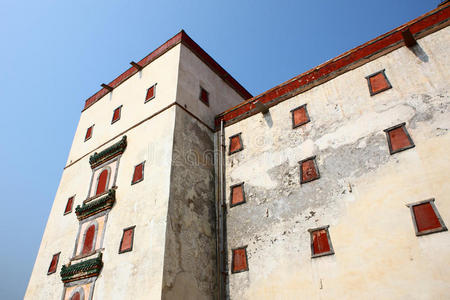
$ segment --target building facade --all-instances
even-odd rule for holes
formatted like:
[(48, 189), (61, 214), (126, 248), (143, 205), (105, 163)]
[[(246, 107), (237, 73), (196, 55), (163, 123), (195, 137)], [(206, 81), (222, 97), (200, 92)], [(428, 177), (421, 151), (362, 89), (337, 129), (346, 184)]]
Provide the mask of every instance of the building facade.
[(129, 69), (86, 101), (48, 221), (26, 294), (25, 299), (353, 299), (446, 299), (450, 293), (450, 236), (445, 225), (450, 223), (450, 161), (447, 150), (450, 146), (449, 81), (450, 7), (447, 3), (408, 23), (255, 97), (248, 92), (182, 31), (139, 62), (132, 62)]

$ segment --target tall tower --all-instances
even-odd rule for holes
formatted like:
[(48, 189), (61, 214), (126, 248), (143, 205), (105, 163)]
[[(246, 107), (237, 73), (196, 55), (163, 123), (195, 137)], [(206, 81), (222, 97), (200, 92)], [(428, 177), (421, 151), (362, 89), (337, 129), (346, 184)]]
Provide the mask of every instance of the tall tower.
[(191, 299), (210, 299), (216, 292), (216, 261), (214, 147), (214, 116), (252, 96), (185, 33), (182, 31), (139, 62), (131, 62), (131, 67), (86, 101), (48, 221), (25, 297), (31, 299), (179, 299), (187, 296)]

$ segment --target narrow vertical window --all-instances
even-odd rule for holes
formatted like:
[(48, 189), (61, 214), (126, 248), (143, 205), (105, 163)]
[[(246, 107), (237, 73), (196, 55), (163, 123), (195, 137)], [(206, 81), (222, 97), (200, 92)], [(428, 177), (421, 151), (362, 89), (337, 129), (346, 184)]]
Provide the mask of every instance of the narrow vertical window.
[(245, 247), (235, 248), (237, 249), (232, 249), (232, 265), (231, 270), (232, 268), (232, 273), (237, 273), (247, 271), (249, 270), (248, 265), (247, 253), (246, 250), (247, 246), (243, 246)]
[(81, 297), (79, 292), (75, 292), (70, 299), (71, 300), (80, 300), (81, 298)]
[(401, 124), (394, 126), (384, 130), (386, 134), (390, 153), (391, 155), (414, 147), (415, 146), (410, 136), (405, 127), (405, 123), (401, 123)]
[(122, 105), (118, 107), (114, 110), (112, 119), (111, 124), (112, 124), (119, 120), (121, 116), (121, 111)]
[(49, 275), (56, 272), (59, 259), (60, 253), (60, 252), (58, 253), (53, 255), (48, 271), (47, 275)]
[(202, 102), (208, 106), (209, 106), (209, 94), (204, 88), (200, 87), (200, 93), (199, 98)]
[(370, 95), (372, 96), (379, 93), (391, 88), (393, 88), (392, 87), (386, 76), (385, 71), (384, 69), (380, 71), (370, 75), (366, 77), (368, 83)]
[(73, 196), (69, 198), (68, 199), (65, 209), (64, 214), (64, 215), (68, 214), (72, 211), (74, 199), (74, 196)]
[(322, 256), (335, 254), (332, 246), (330, 237), (328, 229), (329, 225), (313, 229), (309, 229), (311, 241), (311, 258)]
[(416, 235), (418, 236), (442, 231), (446, 231), (447, 229), (434, 203), (435, 199), (428, 199), (430, 200), (421, 201), (416, 203), (408, 204), (407, 205), (410, 209), (411, 214), (413, 223), (415, 230)]
[(229, 155), (240, 151), (243, 150), (243, 145), (241, 135), (241, 133), (234, 135), (229, 138)]
[(104, 169), (100, 174), (98, 178), (96, 193), (96, 195), (98, 195), (103, 193), (106, 191), (109, 177), (109, 173), (108, 169)]
[(132, 180), (132, 184), (138, 183), (144, 179), (144, 165), (145, 161), (141, 163), (135, 166), (135, 167)]
[(155, 83), (154, 85), (147, 89), (147, 91), (145, 99), (145, 103), (151, 100), (155, 97), (155, 93), (156, 85)]
[(136, 226), (130, 226), (132, 227), (125, 228), (123, 231), (122, 239), (121, 240), (119, 250), (119, 254), (122, 253), (132, 251), (133, 247), (134, 237), (134, 231)]
[(300, 166), (300, 180), (301, 184), (309, 182), (320, 178), (320, 174), (318, 169), (317, 166), (316, 160), (316, 156), (312, 156), (312, 157), (307, 158), (299, 162)]
[(83, 255), (91, 253), (94, 249), (94, 245), (96, 232), (96, 227), (94, 223), (93, 225), (89, 226), (85, 232), (83, 246), (81, 254)]
[(309, 115), (306, 108), (306, 104), (304, 104), (292, 110), (291, 109), (292, 119), (292, 124), (293, 128), (296, 128), (309, 122), (310, 120)]
[(93, 130), (93, 126), (95, 125), (90, 126), (88, 129), (87, 129), (85, 137), (85, 141), (89, 140), (92, 136)]
[(244, 182), (237, 184), (230, 187), (230, 207), (245, 203), (245, 197), (244, 186)]

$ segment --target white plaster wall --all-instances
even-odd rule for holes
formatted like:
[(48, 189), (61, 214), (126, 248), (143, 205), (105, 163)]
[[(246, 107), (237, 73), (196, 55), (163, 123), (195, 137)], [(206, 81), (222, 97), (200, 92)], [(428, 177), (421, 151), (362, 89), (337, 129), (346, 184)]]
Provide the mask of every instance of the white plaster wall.
[[(245, 100), (233, 89), (205, 64), (190, 50), (185, 46), (181, 44), (180, 55), (180, 59), (177, 96), (177, 102), (199, 118), (209, 126), (214, 129), (214, 120), (215, 116)], [(201, 85), (209, 94), (209, 106), (205, 105), (199, 98)]]
[[(103, 257), (104, 267), (95, 284), (94, 299), (161, 299), (161, 293), (167, 209), (169, 194), (170, 173), (175, 115), (175, 105), (167, 110), (126, 133), (128, 145), (120, 160), (117, 180), (116, 203), (108, 216), (103, 246), (104, 250)], [(25, 299), (59, 299), (63, 291), (63, 284), (59, 274), (62, 264), (67, 264), (72, 256), (79, 225), (74, 212), (65, 216), (63, 214), (67, 198), (76, 193), (74, 208), (86, 198), (92, 173), (88, 156), (64, 170), (44, 234), (26, 294)], [(118, 255), (123, 229), (136, 224), (133, 251)], [(131, 186), (134, 166), (145, 160), (144, 180)], [(52, 255), (61, 251), (60, 259), (56, 274), (46, 275)], [(100, 151), (120, 140), (121, 136), (104, 146)]]
[[(403, 47), (271, 108), (269, 116), (255, 115), (226, 128), (227, 150), (229, 137), (241, 131), (245, 150), (226, 157), (227, 187), (244, 180), (247, 203), (228, 209), (228, 257), (231, 261), (231, 248), (247, 245), (249, 271), (229, 275), (230, 299), (447, 299), (450, 292), (450, 251), (450, 232), (442, 232), (416, 238), (409, 210), (405, 204), (435, 197), (436, 205), (446, 225), (450, 225), (450, 162), (447, 150), (450, 146), (450, 103), (449, 86), (450, 78), (448, 50), (450, 43), (450, 29), (446, 28), (419, 40), (422, 60), (407, 48)], [(310, 238), (307, 229), (330, 224), (330, 234), (336, 255), (311, 259)], [(390, 156), (383, 129), (405, 122), (416, 147)], [(300, 186), (298, 161), (316, 154), (321, 178)], [(371, 97), (364, 77), (384, 68), (393, 88)], [(290, 110), (306, 103), (311, 122), (297, 129), (292, 129)]]
[[(83, 155), (93, 150), (108, 140), (114, 137), (137, 123), (162, 109), (175, 101), (177, 84), (179, 58), (180, 52), (180, 46), (179, 44), (151, 63), (99, 100), (86, 110), (82, 112), (72, 145), (67, 164), (78, 159)], [(156, 87), (155, 98), (144, 104), (147, 89), (156, 83)], [(120, 120), (111, 124), (114, 109), (121, 105), (123, 105)], [(93, 134), (90, 140), (84, 141), (87, 128), (94, 124)]]

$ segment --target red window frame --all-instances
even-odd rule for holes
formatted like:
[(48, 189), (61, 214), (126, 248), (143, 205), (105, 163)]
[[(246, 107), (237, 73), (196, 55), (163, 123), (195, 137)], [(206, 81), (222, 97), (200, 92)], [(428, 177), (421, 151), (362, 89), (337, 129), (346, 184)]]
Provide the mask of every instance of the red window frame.
[[(385, 73), (385, 69), (382, 70), (377, 72), (376, 72), (367, 76), (366, 77), (366, 81), (367, 79), (370, 95), (372, 96), (392, 88), (392, 86), (387, 77)], [(379, 89), (375, 89), (374, 85), (373, 87), (372, 79), (376, 78), (374, 77), (380, 77), (384, 79), (385, 81), (384, 83), (386, 84), (385, 87)]]
[(61, 252), (58, 252), (52, 256), (52, 259), (50, 263), (47, 275), (48, 275), (52, 274), (56, 272), (58, 263), (59, 261), (59, 257)]
[(324, 226), (312, 229), (307, 229), (310, 233), (311, 249), (311, 258), (321, 257), (322, 256), (333, 255), (334, 251), (331, 240), (329, 232), (329, 225)]
[(155, 98), (156, 92), (156, 82), (154, 85), (150, 86), (147, 90), (145, 100), (144, 104), (145, 103), (146, 103)]
[[(84, 232), (83, 241), (81, 252), (81, 255), (87, 255), (92, 253), (95, 251), (95, 247), (97, 238), (97, 226), (94, 224), (92, 224), (88, 226)], [(87, 236), (89, 235), (92, 231), (92, 236)], [(92, 230), (91, 230), (93, 227), (93, 233)]]
[(233, 273), (237, 273), (244, 272), (249, 270), (248, 259), (247, 250), (246, 252), (247, 246), (248, 245), (241, 247), (232, 249), (232, 253), (231, 272)]
[(230, 186), (230, 207), (233, 207), (242, 204), (246, 202), (244, 186), (244, 182), (243, 182), (241, 183), (240, 183)]
[[(100, 173), (97, 179), (97, 182), (95, 196), (100, 195), (104, 193), (108, 190), (108, 187), (110, 175), (110, 171), (107, 167), (100, 172)], [(104, 175), (106, 171), (106, 177), (103, 176), (103, 173)]]
[(123, 228), (123, 232), (121, 240), (119, 247), (119, 254), (132, 251), (133, 250), (134, 242), (134, 233), (136, 225), (128, 227), (124, 229)]
[[(300, 168), (300, 183), (302, 184), (310, 182), (316, 180), (320, 178), (320, 173), (317, 164), (316, 160), (316, 156), (312, 156), (302, 160), (299, 162)], [(316, 174), (309, 174), (309, 172), (312, 168), (310, 168), (313, 167), (312, 171)]]
[[(388, 143), (389, 151), (391, 155), (411, 148), (415, 147), (415, 145), (405, 126), (406, 124), (404, 121), (403, 123), (393, 126), (384, 130), (386, 134), (387, 139)], [(393, 144), (392, 134), (395, 132), (399, 133), (399, 131), (402, 132), (409, 143), (408, 145), (406, 144), (402, 147), (397, 147), (395, 140)], [(402, 141), (398, 140), (396, 141), (400, 142)]]
[(200, 87), (200, 89), (199, 100), (206, 105), (209, 106), (209, 92), (205, 89), (202, 87)]
[(74, 200), (75, 196), (72, 196), (68, 198), (64, 212), (64, 215), (66, 215), (72, 212)]
[(118, 107), (113, 111), (113, 115), (111, 123), (112, 124), (118, 121), (121, 117), (121, 113), (122, 105)]
[(131, 185), (132, 183), (132, 185), (137, 183), (143, 181), (144, 177), (144, 171), (145, 161), (142, 162), (134, 167), (134, 170)]
[(410, 208), (410, 211), (415, 231), (416, 236), (426, 235), (429, 234), (448, 230), (435, 205), (435, 198), (425, 200), (405, 205)]
[[(239, 133), (229, 137), (229, 155), (230, 155), (243, 150), (244, 148), (244, 146), (242, 140), (241, 133)], [(234, 147), (234, 143), (236, 143), (236, 140), (239, 146), (239, 147), (236, 148)]]
[[(292, 127), (293, 129), (301, 126), (311, 121), (306, 107), (307, 104), (304, 104), (300, 106), (291, 110), (292, 118)], [(302, 113), (303, 112), (304, 114), (303, 119), (298, 122), (296, 122), (296, 117), (298, 113)]]
[(87, 129), (85, 137), (85, 141), (89, 140), (92, 136), (93, 132), (93, 129), (94, 125), (91, 126)]

